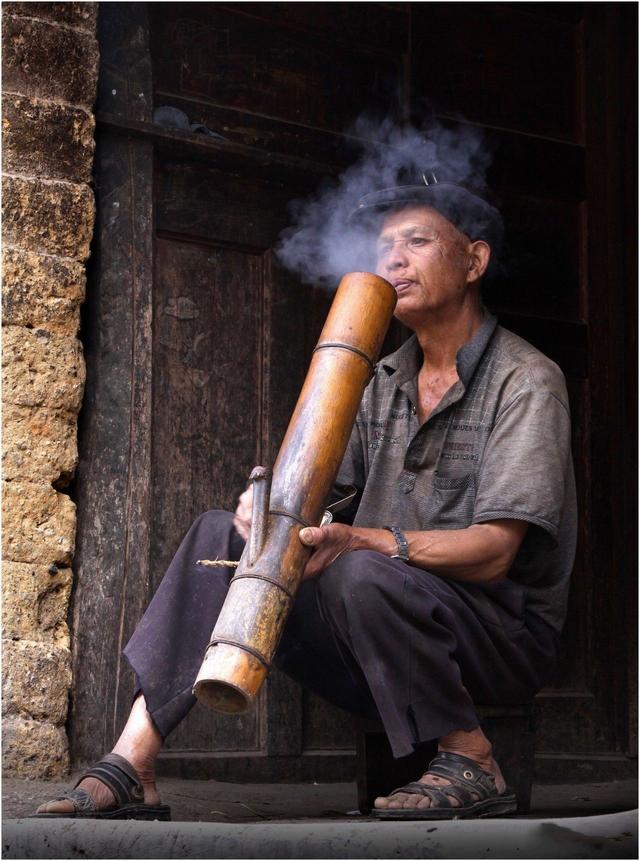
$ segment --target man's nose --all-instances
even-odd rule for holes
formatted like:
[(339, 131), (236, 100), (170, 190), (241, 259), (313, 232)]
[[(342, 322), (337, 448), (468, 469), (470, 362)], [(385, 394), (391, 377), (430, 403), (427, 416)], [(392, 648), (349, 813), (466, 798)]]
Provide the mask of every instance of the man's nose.
[(393, 244), (387, 255), (386, 264), (387, 271), (391, 271), (402, 268), (408, 264), (407, 251), (404, 243), (401, 241)]

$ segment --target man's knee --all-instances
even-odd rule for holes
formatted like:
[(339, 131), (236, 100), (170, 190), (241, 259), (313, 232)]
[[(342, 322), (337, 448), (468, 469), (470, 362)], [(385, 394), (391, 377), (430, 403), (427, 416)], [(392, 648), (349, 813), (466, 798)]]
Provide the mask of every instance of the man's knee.
[(233, 514), (223, 510), (213, 509), (202, 513), (194, 520), (189, 530), (189, 536), (193, 536), (196, 540), (208, 542), (212, 541), (216, 543), (223, 539), (234, 534), (233, 521)]
[(229, 511), (217, 509), (211, 509), (199, 515), (193, 522), (191, 529), (210, 529), (227, 528), (232, 524), (233, 518), (233, 514)]
[(341, 556), (319, 575), (317, 585), (318, 600), (322, 609), (330, 612), (348, 606), (353, 609), (365, 609), (384, 599), (384, 595), (389, 585), (389, 578), (394, 574), (387, 558), (378, 552), (366, 550), (360, 550), (347, 553)]

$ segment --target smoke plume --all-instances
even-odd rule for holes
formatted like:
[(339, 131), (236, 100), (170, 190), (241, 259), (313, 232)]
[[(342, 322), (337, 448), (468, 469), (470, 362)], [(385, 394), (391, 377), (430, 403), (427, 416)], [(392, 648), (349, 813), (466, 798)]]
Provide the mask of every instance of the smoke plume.
[(426, 132), (410, 126), (399, 127), (390, 121), (373, 124), (370, 119), (360, 118), (349, 133), (362, 142), (362, 152), (358, 160), (335, 180), (326, 182), (314, 196), (293, 201), (290, 205), (291, 226), (282, 232), (276, 250), (279, 259), (285, 266), (299, 275), (304, 282), (335, 288), (342, 275), (347, 271), (371, 270), (375, 263), (373, 253), (375, 235), (370, 231), (350, 224), (349, 218), (363, 194), (397, 185), (422, 183), (422, 174), (434, 170), (439, 180), (462, 184), (471, 191), (481, 194), (486, 190), (485, 178), (491, 159), (482, 131), (466, 124), (453, 127), (432, 123)]

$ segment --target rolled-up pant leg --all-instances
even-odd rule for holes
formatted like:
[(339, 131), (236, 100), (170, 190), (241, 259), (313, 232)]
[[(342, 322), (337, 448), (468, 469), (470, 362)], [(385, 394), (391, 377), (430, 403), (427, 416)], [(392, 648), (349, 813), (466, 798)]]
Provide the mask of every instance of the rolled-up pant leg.
[[(554, 660), (551, 640), (531, 635), (522, 618), (494, 610), (491, 622), (481, 619), (455, 588), (438, 576), (374, 552), (358, 551), (343, 555), (318, 577), (302, 582), (276, 654), (275, 663), (286, 673), (333, 703), (360, 715), (381, 716), (395, 756), (410, 754), (415, 744), (437, 738), (456, 729), (473, 729), (478, 723), (473, 702), (516, 702), (528, 699), (539, 689)], [(232, 572), (195, 565), (201, 558), (239, 558), (243, 544), (232, 527), (232, 516), (225, 512), (208, 512), (196, 521), (185, 538), (141, 622), (124, 652), (136, 673), (150, 713), (162, 735), (166, 736), (195, 704), (191, 689), (211, 633), (225, 596)]]
[(145, 697), (147, 708), (163, 737), (167, 736), (187, 714), (196, 701), (191, 691), (212, 631), (226, 596), (233, 570), (229, 568), (212, 568), (196, 564), (199, 559), (238, 560), (245, 544), (234, 529), (231, 514), (224, 511), (209, 511), (198, 517), (185, 536), (152, 600), (124, 650), (124, 654), (136, 674), (138, 685)]

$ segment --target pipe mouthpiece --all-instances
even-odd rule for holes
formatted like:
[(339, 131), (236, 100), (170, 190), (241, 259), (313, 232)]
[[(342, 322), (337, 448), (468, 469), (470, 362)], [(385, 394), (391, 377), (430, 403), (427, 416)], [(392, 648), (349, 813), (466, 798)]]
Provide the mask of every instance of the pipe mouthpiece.
[(255, 466), (249, 478), (253, 485), (253, 506), (252, 521), (249, 538), (248, 559), (250, 567), (254, 565), (263, 549), (267, 533), (271, 491), (272, 469), (267, 467)]

